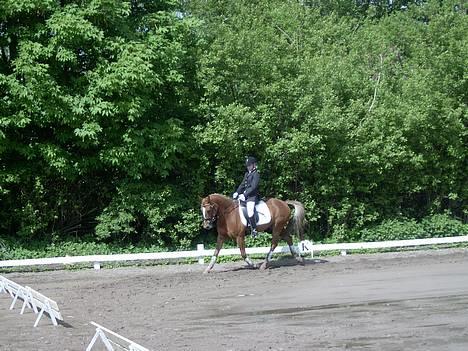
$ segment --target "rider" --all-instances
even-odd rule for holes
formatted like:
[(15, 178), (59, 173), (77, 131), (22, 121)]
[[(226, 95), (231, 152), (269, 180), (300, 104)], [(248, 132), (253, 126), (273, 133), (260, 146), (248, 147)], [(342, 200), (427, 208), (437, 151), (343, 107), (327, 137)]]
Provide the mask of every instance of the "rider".
[(248, 218), (251, 228), (251, 232), (253, 238), (257, 235), (255, 218), (254, 217), (254, 209), (258, 194), (258, 189), (260, 178), (259, 172), (257, 170), (257, 162), (255, 158), (251, 156), (248, 156), (245, 163), (247, 170), (242, 181), (237, 190), (233, 195), (234, 200), (238, 198), (242, 201), (246, 201), (247, 212), (249, 219)]

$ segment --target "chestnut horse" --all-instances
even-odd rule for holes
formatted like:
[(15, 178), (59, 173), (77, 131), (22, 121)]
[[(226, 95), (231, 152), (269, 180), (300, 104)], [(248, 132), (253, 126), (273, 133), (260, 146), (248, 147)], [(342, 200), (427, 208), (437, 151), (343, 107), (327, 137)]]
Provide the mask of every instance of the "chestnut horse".
[[(203, 228), (208, 229), (212, 229), (216, 224), (217, 230), (217, 241), (215, 250), (210, 262), (204, 273), (210, 272), (216, 262), (219, 253), (225, 240), (229, 238), (236, 241), (241, 253), (242, 258), (249, 266), (253, 267), (253, 263), (246, 254), (245, 245), (245, 238), (246, 228), (241, 221), (238, 201), (219, 194), (212, 194), (202, 199), (201, 207), (203, 218)], [(259, 231), (272, 233), (272, 240), (270, 250), (260, 268), (266, 270), (271, 260), (273, 252), (277, 246), (280, 239), (285, 240), (289, 246), (291, 253), (299, 262), (303, 262), (302, 257), (294, 250), (291, 236), (294, 232), (298, 234), (301, 240), (303, 240), (304, 228), (306, 223), (304, 207), (300, 202), (294, 201), (284, 201), (270, 197), (266, 202), (271, 214), (271, 221), (266, 224), (258, 226), (257, 229)], [(294, 207), (294, 214), (292, 215), (292, 210), (289, 205)]]

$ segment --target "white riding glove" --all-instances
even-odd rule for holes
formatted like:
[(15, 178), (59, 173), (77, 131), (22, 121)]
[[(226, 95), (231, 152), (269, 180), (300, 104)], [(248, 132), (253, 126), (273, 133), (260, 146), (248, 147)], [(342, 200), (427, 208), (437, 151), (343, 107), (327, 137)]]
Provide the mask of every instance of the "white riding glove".
[(240, 201), (245, 201), (245, 197), (244, 194), (240, 194), (238, 197)]
[(232, 196), (233, 199), (237, 199), (238, 195), (238, 194), (236, 191)]

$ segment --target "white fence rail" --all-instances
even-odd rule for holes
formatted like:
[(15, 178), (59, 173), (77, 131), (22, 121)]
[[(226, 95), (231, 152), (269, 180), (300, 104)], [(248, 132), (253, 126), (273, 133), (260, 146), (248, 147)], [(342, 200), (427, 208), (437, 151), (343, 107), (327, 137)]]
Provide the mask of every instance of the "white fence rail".
[(141, 351), (149, 351), (148, 349), (118, 334), (94, 322), (90, 323), (96, 327), (96, 331), (90, 343), (86, 349), (86, 351), (91, 351), (98, 340), (100, 339), (104, 345), (107, 351), (115, 351), (114, 345), (118, 350)]
[(306, 253), (311, 253), (312, 256), (314, 252), (321, 251), (340, 251), (344, 255), (348, 250), (371, 249), (396, 248), (401, 247), (410, 247), (445, 244), (452, 244), (468, 242), (468, 235), (466, 236), (445, 237), (439, 238), (416, 239), (408, 240), (400, 240), (376, 242), (343, 243), (327, 244), (313, 244), (307, 241), (299, 242), (299, 251)]
[[(148, 253), (126, 254), (102, 255), (78, 256), (72, 256), (34, 259), (12, 260), (6, 260), (0, 261), (0, 267), (14, 267), (44, 265), (70, 264), (83, 263), (94, 263), (94, 268), (99, 269), (101, 263), (108, 262), (145, 260), (162, 260), (192, 258), (198, 258), (199, 264), (204, 264), (204, 258), (212, 256), (214, 252), (213, 249), (206, 250), (202, 244), (198, 244), (197, 250), (189, 251), (164, 252)], [(322, 251), (341, 251), (343, 256), (347, 251), (359, 249), (374, 249), (404, 247), (431, 245), (463, 243), (468, 241), (468, 236), (463, 236), (436, 238), (374, 242), (347, 243), (325, 244), (314, 244), (309, 241), (303, 241), (299, 243), (298, 248), (302, 254), (310, 254), (312, 257), (315, 252)], [(267, 254), (269, 251), (269, 247), (246, 248), (247, 254)], [(220, 256), (240, 255), (239, 248), (233, 248), (229, 249), (221, 249)], [(289, 246), (278, 246), (274, 252), (277, 253), (289, 253)]]
[(14, 307), (19, 298), (23, 303), (20, 314), (24, 313), (26, 307), (30, 308), (38, 315), (34, 325), (36, 328), (45, 311), (49, 316), (56, 327), (58, 324), (57, 320), (64, 320), (59, 310), (57, 303), (49, 298), (27, 286), (24, 287), (0, 275), (0, 292), (4, 292), (10, 294), (13, 299), (12, 304), (9, 306), (11, 311)]

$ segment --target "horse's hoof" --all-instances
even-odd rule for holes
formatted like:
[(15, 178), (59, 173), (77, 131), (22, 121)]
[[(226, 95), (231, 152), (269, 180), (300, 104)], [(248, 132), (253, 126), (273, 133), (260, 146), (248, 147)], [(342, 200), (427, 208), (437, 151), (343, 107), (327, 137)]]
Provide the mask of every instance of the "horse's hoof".
[(258, 263), (254, 263), (251, 265), (245, 265), (244, 268), (247, 269), (258, 269), (260, 265)]
[(268, 267), (268, 263), (266, 262), (264, 262), (260, 267), (259, 269), (262, 270), (266, 270)]
[(305, 261), (303, 257), (296, 257), (297, 262), (302, 265), (306, 264), (305, 263)]
[(203, 272), (203, 274), (207, 274), (210, 273), (211, 269), (205, 269)]

